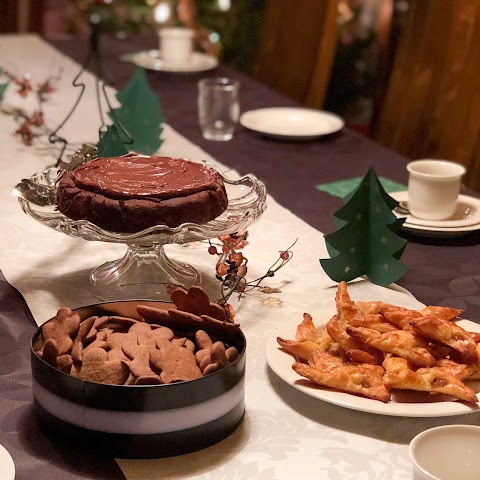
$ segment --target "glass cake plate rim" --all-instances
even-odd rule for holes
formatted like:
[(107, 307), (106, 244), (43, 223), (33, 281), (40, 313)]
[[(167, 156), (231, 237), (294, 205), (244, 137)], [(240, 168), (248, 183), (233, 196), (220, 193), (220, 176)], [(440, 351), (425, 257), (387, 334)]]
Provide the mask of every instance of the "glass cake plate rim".
[(13, 192), (17, 197), (23, 211), (33, 219), (48, 227), (72, 237), (82, 238), (89, 241), (100, 241), (125, 244), (145, 244), (158, 243), (162, 244), (177, 243), (186, 243), (213, 238), (243, 230), (256, 221), (266, 209), (267, 194), (265, 185), (252, 174), (232, 176), (223, 173), (213, 164), (202, 159), (200, 162), (216, 171), (221, 177), (226, 187), (229, 198), (228, 208), (220, 215), (206, 224), (184, 223), (176, 227), (169, 227), (165, 225), (156, 225), (135, 233), (125, 233), (108, 231), (86, 220), (73, 220), (56, 210), (56, 182), (62, 169), (52, 166), (23, 180), (16, 185)]

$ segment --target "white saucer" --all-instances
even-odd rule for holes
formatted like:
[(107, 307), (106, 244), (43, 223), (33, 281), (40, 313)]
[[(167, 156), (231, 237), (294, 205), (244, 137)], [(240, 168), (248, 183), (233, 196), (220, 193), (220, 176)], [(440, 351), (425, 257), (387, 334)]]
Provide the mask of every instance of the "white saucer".
[(480, 231), (480, 224), (475, 225), (461, 228), (450, 228), (430, 227), (423, 227), (415, 225), (410, 224), (406, 222), (402, 225), (402, 229), (417, 234), (421, 234), (422, 236), (435, 237), (457, 237), (462, 236), (470, 232), (476, 231)]
[[(480, 199), (465, 195), (460, 195), (455, 213), (449, 219), (443, 220), (432, 220), (420, 219), (410, 214), (405, 213), (401, 210), (394, 209), (394, 214), (399, 218), (407, 218), (403, 226), (410, 229), (416, 229), (421, 231), (442, 232), (446, 233), (450, 232), (454, 233), (471, 231), (480, 229)], [(408, 207), (408, 191), (390, 192), (390, 196), (396, 200), (403, 203)]]
[(218, 59), (212, 56), (199, 52), (193, 52), (189, 62), (184, 64), (168, 64), (162, 59), (158, 50), (141, 51), (123, 58), (140, 67), (151, 70), (175, 73), (191, 73), (207, 71), (217, 67), (218, 65)]
[(11, 456), (7, 450), (0, 444), (0, 478), (3, 480), (14, 480), (15, 476), (15, 468), (13, 460)]
[(316, 138), (336, 132), (340, 130), (344, 127), (345, 123), (343, 119), (335, 114), (329, 112), (304, 108), (278, 107), (264, 108), (244, 112), (240, 117), (240, 124), (250, 130), (255, 131), (274, 138), (284, 139), (307, 140)]

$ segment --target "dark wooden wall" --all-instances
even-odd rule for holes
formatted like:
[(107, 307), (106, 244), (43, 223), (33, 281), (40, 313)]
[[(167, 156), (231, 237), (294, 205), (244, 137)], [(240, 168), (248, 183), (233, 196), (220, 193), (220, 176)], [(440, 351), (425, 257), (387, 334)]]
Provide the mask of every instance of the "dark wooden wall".
[[(43, 26), (43, 16), (44, 0), (29, 0), (23, 3), (18, 0), (0, 0), (0, 33), (12, 33), (21, 31), (26, 32), (36, 32), (41, 33)], [(24, 24), (26, 28), (19, 28), (19, 26), (23, 26)]]
[(254, 72), (256, 78), (282, 93), (309, 107), (322, 108), (329, 80), (337, 42), (337, 10), (338, 0), (267, 0), (263, 26), (260, 37), (260, 49)]
[(382, 103), (374, 136), (376, 140), (411, 158), (444, 158), (460, 162), (467, 167), (466, 184), (480, 192), (480, 0), (410, 0), (407, 22), (401, 36), (385, 98)]

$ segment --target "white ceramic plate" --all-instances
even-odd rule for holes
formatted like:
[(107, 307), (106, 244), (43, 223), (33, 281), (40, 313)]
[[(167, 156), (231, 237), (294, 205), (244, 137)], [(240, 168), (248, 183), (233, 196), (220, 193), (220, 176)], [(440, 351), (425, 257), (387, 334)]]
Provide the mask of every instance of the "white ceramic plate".
[[(463, 229), (467, 227), (475, 226), (479, 229), (480, 219), (480, 199), (465, 195), (460, 195), (458, 199), (457, 209), (450, 219), (442, 220), (432, 220), (420, 219), (410, 214), (406, 215), (400, 211), (394, 211), (398, 217), (406, 217), (406, 223), (410, 225), (415, 225), (421, 227), (431, 227), (437, 229), (456, 228)], [(405, 203), (408, 209), (408, 191), (394, 192), (389, 195), (399, 202)]]
[(148, 50), (124, 57), (124, 58), (138, 66), (151, 70), (175, 73), (193, 73), (207, 71), (216, 68), (218, 65), (218, 61), (215, 57), (199, 52), (193, 52), (190, 61), (184, 64), (167, 64), (161, 57), (159, 51), (155, 50)]
[[(332, 390), (315, 385), (299, 375), (291, 368), (295, 358), (281, 350), (276, 340), (278, 336), (287, 339), (294, 339), (299, 319), (295, 318), (280, 326), (268, 337), (265, 348), (266, 360), (271, 369), (284, 381), (299, 391), (323, 401), (345, 408), (383, 415), (414, 417), (439, 417), (466, 414), (480, 411), (480, 405), (470, 405), (466, 403), (451, 401), (441, 401), (443, 396), (419, 392), (401, 391), (392, 393), (392, 400), (387, 403)], [(458, 325), (471, 331), (480, 332), (480, 325), (467, 320), (459, 320)], [(322, 318), (325, 324), (335, 312), (334, 308), (324, 310), (315, 316), (318, 318)], [(467, 383), (476, 392), (480, 401), (480, 381)], [(323, 326), (318, 322), (317, 327)]]
[(15, 469), (13, 460), (8, 451), (0, 444), (0, 478), (3, 480), (14, 480), (15, 476)]
[(240, 124), (248, 129), (274, 138), (304, 140), (313, 139), (339, 131), (344, 127), (345, 123), (342, 118), (332, 113), (324, 111), (302, 108), (278, 107), (265, 108), (247, 111), (240, 116)]
[(406, 222), (402, 225), (402, 229), (418, 235), (419, 234), (423, 236), (442, 238), (449, 237), (459, 237), (467, 234), (471, 232), (480, 230), (480, 224), (460, 228), (458, 227), (448, 228), (430, 227), (414, 225)]

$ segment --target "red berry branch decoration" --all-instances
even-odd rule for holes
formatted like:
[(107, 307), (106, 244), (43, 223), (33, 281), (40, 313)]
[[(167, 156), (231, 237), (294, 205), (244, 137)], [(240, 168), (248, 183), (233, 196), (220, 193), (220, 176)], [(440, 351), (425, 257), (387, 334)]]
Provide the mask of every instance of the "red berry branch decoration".
[(266, 278), (273, 277), (277, 271), (287, 264), (293, 256), (292, 248), (295, 244), (297, 240), (289, 247), (285, 250), (279, 252), (279, 256), (269, 268), (265, 274), (254, 280), (246, 280), (248, 259), (239, 251), (248, 244), (247, 240), (248, 234), (247, 230), (227, 235), (218, 238), (220, 243), (216, 245), (209, 241), (208, 252), (212, 255), (217, 255), (218, 257), (216, 264), (216, 277), (221, 283), (221, 288), (222, 298), (216, 302), (221, 305), (226, 305), (228, 300), (232, 294), (237, 293), (240, 300), (243, 294), (254, 289), (258, 289), (266, 293), (278, 293), (278, 289), (273, 289), (269, 287), (262, 287), (261, 284)]
[(16, 94), (25, 99), (30, 95), (35, 95), (38, 103), (38, 109), (30, 114), (19, 108), (9, 110), (1, 109), (5, 113), (12, 114), (19, 125), (15, 132), (20, 138), (23, 144), (29, 146), (33, 144), (33, 139), (42, 135), (49, 133), (44, 121), (43, 104), (51, 93), (55, 91), (54, 83), (59, 80), (59, 74), (50, 77), (42, 83), (35, 85), (32, 84), (31, 76), (28, 74), (21, 76), (17, 76), (0, 68), (0, 73), (4, 76), (17, 87)]

